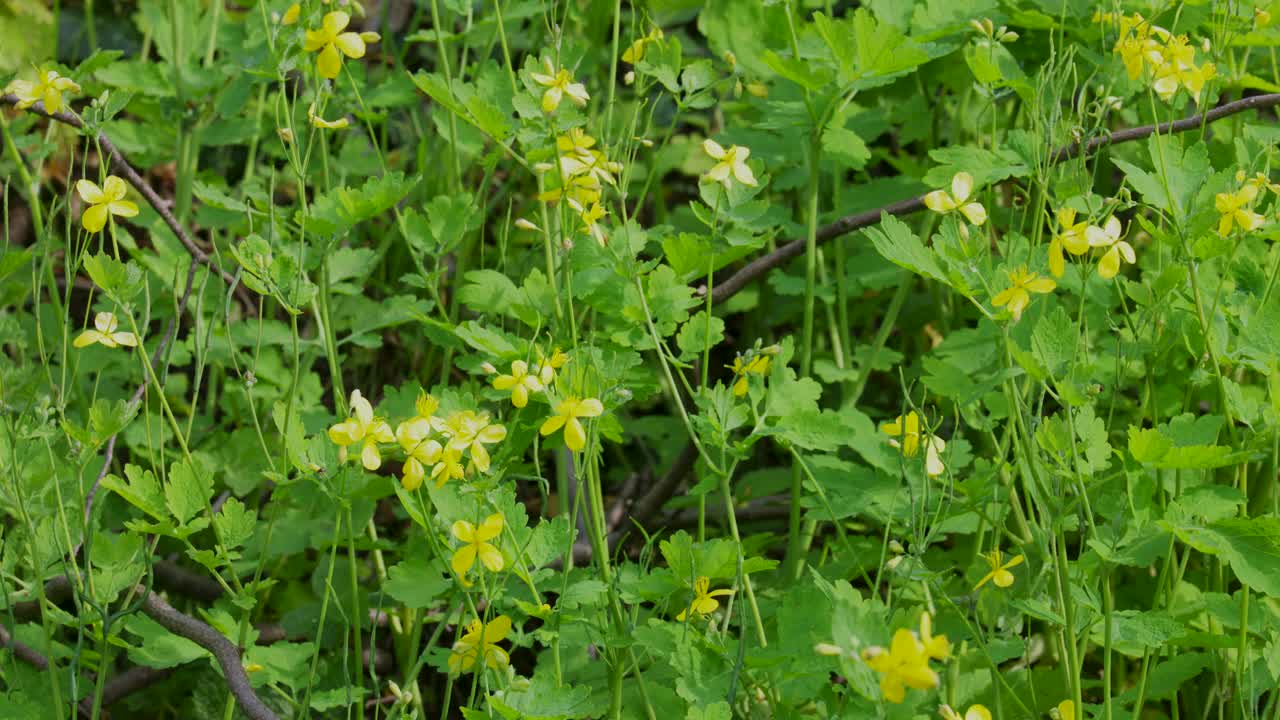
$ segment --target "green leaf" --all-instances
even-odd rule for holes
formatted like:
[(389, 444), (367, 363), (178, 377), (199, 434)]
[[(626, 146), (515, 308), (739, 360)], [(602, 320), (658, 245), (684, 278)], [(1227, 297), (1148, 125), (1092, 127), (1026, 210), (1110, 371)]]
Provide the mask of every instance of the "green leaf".
[(506, 314), (513, 303), (521, 293), (515, 284), (506, 274), (493, 270), (474, 270), (466, 273), (464, 277), (466, 282), (459, 291), (459, 300), (469, 308), (479, 313)]
[(445, 575), (443, 567), (438, 561), (432, 560), (421, 554), (414, 554), (398, 564), (388, 569), (388, 578), (382, 589), (394, 599), (408, 608), (425, 608), (431, 606), (448, 591), (452, 584), (451, 579)]
[(877, 251), (887, 260), (916, 274), (950, 285), (938, 262), (936, 254), (922, 243), (917, 235), (902, 221), (886, 213), (882, 213), (879, 227), (869, 227), (864, 231), (871, 240)]
[(1210, 469), (1234, 464), (1248, 458), (1251, 454), (1247, 451), (1236, 451), (1226, 446), (1212, 444), (1222, 423), (1222, 419), (1214, 416), (1207, 416), (1197, 419), (1188, 413), (1155, 428), (1142, 429), (1132, 425), (1129, 429), (1129, 451), (1137, 461), (1157, 468), (1178, 469)]
[(207, 655), (207, 651), (193, 641), (172, 633), (147, 616), (140, 614), (128, 615), (125, 624), (125, 629), (141, 638), (141, 645), (129, 648), (128, 656), (133, 662), (153, 668), (171, 668), (187, 663)]
[(229, 549), (238, 547), (251, 537), (256, 530), (257, 514), (256, 510), (249, 509), (238, 499), (233, 497), (224, 502), (214, 521), (214, 525), (224, 546)]
[(1155, 134), (1148, 141), (1148, 153), (1154, 169), (1150, 172), (1118, 158), (1113, 158), (1113, 162), (1125, 173), (1127, 182), (1151, 205), (1167, 212), (1178, 222), (1186, 218), (1193, 212), (1192, 203), (1204, 184), (1205, 180), (1212, 172), (1205, 143), (1199, 141), (1183, 150), (1180, 137)]
[(185, 461), (177, 461), (172, 466), (165, 491), (166, 505), (179, 525), (183, 525), (205, 509), (212, 494), (212, 487), (208, 477), (203, 473), (193, 468)]
[(557, 684), (551, 673), (542, 673), (534, 676), (531, 683), (522, 690), (513, 689), (489, 697), (489, 703), (502, 717), (511, 720), (575, 720), (579, 718), (599, 717), (607, 711), (608, 697), (599, 693), (593, 693), (590, 687), (583, 685)]
[(102, 485), (105, 489), (113, 491), (127, 502), (141, 510), (156, 520), (166, 520), (170, 514), (166, 511), (165, 496), (153, 472), (133, 464), (127, 464), (124, 471), (127, 481), (114, 474), (110, 474), (103, 478)]
[(310, 215), (304, 215), (300, 209), (295, 216), (295, 221), (304, 226), (309, 233), (324, 235), (335, 235), (348, 231), (357, 224), (387, 211), (407, 195), (417, 183), (417, 179), (406, 179), (402, 172), (391, 172), (379, 177), (370, 179), (359, 189), (342, 186), (333, 189), (317, 197), (310, 206)]
[(871, 153), (863, 140), (855, 131), (839, 125), (830, 124), (823, 133), (822, 140), (822, 150), (828, 156), (833, 156), (842, 162), (846, 167), (854, 169), (862, 169), (871, 157)]
[(1199, 527), (1178, 527), (1173, 529), (1182, 540), (1201, 552), (1220, 556), (1230, 565), (1240, 581), (1257, 590), (1273, 597), (1280, 597), (1280, 518), (1272, 517), (1230, 518)]
[(114, 299), (120, 302), (128, 302), (142, 290), (143, 270), (133, 261), (122, 263), (104, 252), (92, 255), (86, 255), (83, 260), (83, 266), (92, 281)]
[(680, 360), (691, 360), (701, 357), (704, 351), (720, 344), (724, 339), (725, 322), (719, 317), (711, 316), (709, 320), (705, 310), (696, 314), (682, 326), (677, 336), (676, 341), (680, 351)]
[(923, 181), (933, 187), (949, 189), (953, 176), (960, 171), (968, 172), (974, 179), (974, 188), (980, 188), (1013, 177), (1028, 177), (1030, 169), (1022, 158), (1011, 149), (1001, 148), (997, 151), (970, 145), (960, 145), (930, 150), (929, 157), (939, 164), (930, 169)]

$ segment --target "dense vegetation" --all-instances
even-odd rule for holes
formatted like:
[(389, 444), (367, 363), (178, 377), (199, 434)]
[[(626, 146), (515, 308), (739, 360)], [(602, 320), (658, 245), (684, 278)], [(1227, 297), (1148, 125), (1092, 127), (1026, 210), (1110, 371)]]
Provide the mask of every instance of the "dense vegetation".
[(1276, 157), (1280, 72), (1271, 3), (1040, 0), (602, 2), (419, 0), (150, 0), (43, 4), (0, 1), (3, 232), (0, 323), (0, 717), (291, 718), (1045, 718), (1280, 718), (1280, 309)]

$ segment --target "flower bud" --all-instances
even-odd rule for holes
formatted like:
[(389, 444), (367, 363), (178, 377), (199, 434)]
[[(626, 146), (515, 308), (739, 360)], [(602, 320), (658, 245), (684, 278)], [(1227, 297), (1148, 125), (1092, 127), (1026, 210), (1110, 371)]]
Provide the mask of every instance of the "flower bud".
[(287, 127), (282, 127), (277, 130), (278, 135), (283, 143), (290, 144), (294, 141), (294, 135), (291, 129)]
[(519, 218), (514, 223), (515, 227), (522, 230), (540, 232), (540, 228), (532, 222), (524, 218)]
[(844, 654), (844, 650), (838, 646), (831, 643), (819, 642), (814, 646), (814, 650), (817, 654), (825, 656), (839, 656)]
[(633, 84), (636, 76), (634, 71), (628, 71), (624, 76), (624, 84), (629, 86)]

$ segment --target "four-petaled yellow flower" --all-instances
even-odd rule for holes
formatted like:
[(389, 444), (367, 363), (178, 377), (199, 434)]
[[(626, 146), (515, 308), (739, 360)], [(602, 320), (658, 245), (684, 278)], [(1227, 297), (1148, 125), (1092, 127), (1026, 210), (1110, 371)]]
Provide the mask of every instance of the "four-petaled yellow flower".
[(958, 211), (973, 225), (979, 226), (985, 223), (987, 219), (987, 213), (983, 205), (978, 202), (969, 202), (973, 192), (974, 179), (969, 173), (961, 171), (955, 174), (952, 179), (950, 192), (942, 190), (935, 190), (925, 195), (924, 202), (929, 209), (944, 215)]
[(42, 101), (46, 112), (53, 113), (61, 111), (64, 106), (62, 92), (81, 92), (80, 86), (68, 77), (61, 76), (56, 70), (40, 70), (36, 81), (13, 80), (5, 90), (18, 97), (17, 109), (26, 109)]
[(597, 200), (585, 207), (572, 198), (567, 201), (571, 208), (578, 213), (583, 225), (580, 230), (594, 238), (600, 246), (605, 247), (607, 239), (599, 222), (608, 214)]
[(945, 660), (950, 656), (951, 646), (945, 635), (932, 635), (932, 620), (930, 612), (926, 611), (921, 614), (919, 639), (925, 655), (939, 661)]
[(1265, 222), (1262, 215), (1253, 211), (1251, 207), (1258, 194), (1258, 186), (1253, 183), (1246, 183), (1235, 192), (1219, 193), (1215, 195), (1215, 208), (1221, 215), (1217, 229), (1219, 234), (1225, 237), (1231, 233), (1233, 227), (1237, 226), (1246, 231), (1251, 231), (1259, 227)]
[(1011, 283), (1009, 287), (995, 295), (991, 302), (998, 307), (1006, 305), (1016, 321), (1020, 320), (1021, 315), (1031, 300), (1030, 293), (1045, 294), (1053, 291), (1057, 284), (1050, 278), (1041, 278), (1037, 273), (1028, 271), (1024, 266), (1007, 273)]
[(991, 569), (975, 586), (974, 590), (980, 589), (989, 581), (994, 583), (997, 587), (1006, 588), (1012, 585), (1015, 578), (1010, 569), (1024, 562), (1025, 556), (1021, 554), (1014, 556), (1005, 562), (1002, 552), (997, 548), (990, 553), (983, 556)]
[(664, 37), (664, 32), (660, 28), (655, 27), (645, 36), (634, 41), (624, 52), (621, 57), (621, 61), (631, 64), (635, 64), (642, 60), (645, 54), (647, 45), (661, 42)]
[(546, 420), (540, 428), (541, 435), (546, 436), (564, 428), (564, 442), (571, 451), (581, 451), (586, 445), (586, 432), (579, 418), (588, 417), (597, 417), (603, 413), (603, 406), (600, 400), (593, 398), (579, 398), (570, 396), (557, 404), (555, 410), (556, 414)]
[(542, 96), (541, 105), (543, 111), (549, 114), (555, 112), (563, 98), (567, 96), (572, 102), (580, 107), (584, 107), (590, 98), (584, 85), (573, 81), (572, 73), (568, 69), (562, 68), (557, 70), (550, 58), (544, 58), (543, 65), (546, 73), (531, 73), (531, 77), (537, 84), (546, 88)]
[(489, 413), (468, 410), (454, 413), (446, 421), (437, 424), (437, 429), (449, 438), (448, 448), (460, 451), (468, 451), (472, 462), (481, 472), (487, 472), (490, 466), (491, 460), (485, 445), (499, 442), (506, 437), (507, 432), (504, 426), (492, 422)]
[(549, 357), (543, 356), (541, 350), (538, 350), (539, 356), (539, 362), (536, 369), (539, 378), (544, 387), (550, 386), (555, 381), (556, 371), (568, 363), (570, 359), (568, 355), (557, 348), (552, 353)]
[(360, 460), (367, 470), (377, 470), (381, 464), (381, 454), (378, 446), (379, 442), (393, 442), (396, 438), (390, 426), (383, 420), (374, 416), (371, 404), (358, 389), (352, 391), (349, 402), (352, 414), (344, 421), (329, 427), (328, 435), (332, 442), (340, 447), (340, 460), (345, 462), (348, 455), (348, 447), (357, 443), (361, 444)]
[[(909, 411), (906, 416), (899, 416), (891, 422), (882, 424), (881, 431), (890, 436), (889, 444), (901, 451), (904, 457), (914, 457), (918, 454), (921, 443), (920, 416), (914, 411)], [(926, 447), (926, 473), (931, 477), (940, 475), (945, 472), (945, 466), (941, 459), (941, 455), (947, 445), (943, 439), (930, 433), (924, 440)]]
[(306, 31), (304, 45), (305, 52), (319, 52), (316, 64), (317, 69), (322, 78), (336, 79), (342, 69), (342, 55), (355, 59), (363, 57), (366, 51), (366, 40), (373, 40), (373, 34), (364, 34), (350, 31), (343, 32), (350, 22), (350, 15), (341, 11), (334, 11), (326, 14), (319, 29)]
[(1133, 248), (1129, 243), (1121, 239), (1123, 232), (1123, 227), (1119, 219), (1114, 216), (1110, 216), (1101, 227), (1091, 225), (1087, 228), (1086, 235), (1090, 247), (1106, 249), (1098, 265), (1098, 275), (1105, 279), (1111, 279), (1117, 274), (1120, 268), (1122, 258), (1126, 263), (1133, 264), (1137, 259)]
[(971, 705), (963, 716), (948, 705), (943, 704), (939, 709), (939, 713), (944, 720), (992, 720), (992, 714), (986, 707), (980, 704)]
[(735, 374), (736, 380), (733, 385), (733, 394), (737, 397), (745, 396), (749, 388), (749, 375), (756, 375), (764, 378), (769, 372), (772, 356), (767, 353), (762, 352), (755, 355), (744, 363), (742, 354), (736, 357), (731, 368)]
[(510, 390), (512, 403), (516, 408), (522, 408), (527, 405), (530, 392), (540, 392), (543, 388), (542, 384), (538, 377), (530, 373), (528, 363), (522, 360), (512, 361), (510, 375), (498, 375), (493, 381), (493, 388), (502, 391)]
[(430, 475), (438, 488), (443, 486), (450, 479), (462, 479), (465, 475), (465, 469), (461, 462), (462, 456), (461, 450), (446, 446), (442, 451), (438, 461), (432, 468)]
[(1061, 277), (1065, 270), (1065, 263), (1064, 250), (1074, 255), (1082, 255), (1088, 252), (1089, 245), (1086, 233), (1088, 226), (1086, 221), (1076, 222), (1076, 210), (1069, 208), (1060, 208), (1056, 214), (1058, 229), (1051, 241), (1049, 249), (1049, 264), (1050, 272), (1056, 277)]
[(474, 565), (477, 557), (490, 572), (500, 572), (504, 566), (504, 557), (496, 546), (488, 541), (500, 536), (504, 522), (502, 514), (495, 513), (487, 517), (478, 528), (471, 523), (464, 520), (456, 521), (451, 527), (452, 535), (464, 544), (455, 551), (451, 559), (451, 567), (464, 584), (466, 575)]
[(486, 624), (477, 618), (468, 625), (464, 634), (453, 646), (448, 661), (448, 666), (451, 673), (467, 672), (476, 667), (478, 661), (491, 669), (500, 670), (509, 665), (509, 654), (496, 644), (506, 639), (512, 628), (511, 619), (505, 615), (500, 615)]
[(137, 337), (131, 332), (117, 331), (118, 321), (112, 312), (98, 312), (95, 316), (94, 323), (95, 329), (86, 330), (73, 341), (73, 345), (77, 348), (82, 348), (97, 343), (109, 348), (123, 347), (134, 347), (138, 345)]
[(734, 592), (729, 589), (709, 590), (710, 584), (709, 577), (701, 576), (696, 579), (693, 599), (687, 608), (683, 609), (676, 617), (677, 621), (685, 621), (691, 611), (695, 615), (705, 616), (715, 611), (719, 606), (719, 601), (714, 598), (718, 596), (730, 596)]
[(415, 418), (399, 425), (396, 430), (396, 438), (407, 456), (402, 471), (402, 486), (409, 491), (413, 491), (420, 487), (426, 476), (426, 466), (439, 462), (443, 451), (441, 444), (429, 437), (432, 428), (428, 419)]
[(918, 639), (908, 629), (898, 629), (894, 635), (889, 649), (874, 647), (867, 649), (863, 655), (869, 667), (880, 674), (880, 687), (883, 697), (889, 702), (900, 703), (904, 700), (906, 687), (925, 690), (939, 686), (939, 676), (928, 666), (928, 656)]
[(77, 183), (76, 188), (79, 195), (90, 206), (82, 212), (81, 221), (84, 228), (91, 233), (100, 232), (105, 226), (110, 216), (133, 217), (138, 214), (137, 204), (124, 199), (127, 193), (127, 186), (121, 178), (111, 175), (106, 178), (102, 187), (87, 179), (80, 179)]
[(704, 140), (703, 145), (704, 152), (718, 162), (702, 177), (702, 181), (712, 181), (721, 183), (725, 188), (729, 187), (733, 179), (745, 185), (755, 187), (757, 182), (752, 170), (746, 163), (751, 151), (746, 147), (735, 145), (725, 148), (710, 138)]
[(308, 116), (310, 123), (313, 127), (324, 129), (344, 129), (348, 127), (350, 123), (347, 117), (343, 117), (333, 121), (327, 120), (317, 114), (315, 110), (315, 106), (313, 103), (308, 110)]

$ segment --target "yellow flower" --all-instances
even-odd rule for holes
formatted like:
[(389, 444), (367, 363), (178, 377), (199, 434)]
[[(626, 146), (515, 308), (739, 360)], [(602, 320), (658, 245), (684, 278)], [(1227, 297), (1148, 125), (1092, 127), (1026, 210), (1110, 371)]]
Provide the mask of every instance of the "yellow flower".
[(990, 553), (983, 556), (991, 569), (975, 586), (974, 590), (980, 589), (989, 581), (993, 582), (997, 587), (1006, 588), (1012, 585), (1015, 579), (1014, 575), (1010, 572), (1010, 568), (1020, 565), (1025, 559), (1024, 555), (1020, 554), (1004, 561), (1002, 552), (997, 548)]
[(67, 91), (78, 93), (82, 90), (75, 82), (53, 70), (40, 70), (36, 82), (17, 80), (12, 81), (6, 89), (6, 93), (12, 93), (18, 97), (17, 109), (26, 109), (43, 100), (45, 112), (54, 113), (61, 111), (64, 106), (62, 93)]
[(985, 706), (978, 704), (970, 706), (963, 716), (949, 706), (944, 704), (939, 709), (940, 714), (944, 720), (992, 720), (992, 714)]
[(1255, 184), (1247, 183), (1234, 193), (1218, 193), (1215, 197), (1215, 208), (1221, 215), (1218, 227), (1218, 233), (1224, 237), (1230, 234), (1235, 225), (1246, 231), (1251, 231), (1261, 226), (1264, 221), (1263, 216), (1251, 210), (1251, 206), (1258, 194), (1258, 188)]
[(509, 654), (497, 644), (505, 639), (513, 627), (510, 618), (505, 615), (499, 615), (486, 625), (478, 617), (467, 626), (465, 634), (453, 645), (448, 661), (448, 666), (451, 673), (468, 672), (482, 659), (484, 665), (496, 670), (504, 668), (509, 664)]
[(445, 446), (442, 451), (438, 461), (432, 468), (430, 476), (435, 482), (437, 488), (442, 487), (450, 479), (462, 479), (465, 475), (465, 469), (461, 462), (462, 451), (451, 447)]
[[(905, 416), (898, 416), (894, 421), (882, 424), (881, 431), (890, 436), (889, 444), (894, 447), (900, 449), (904, 457), (914, 457), (918, 454), (921, 444), (920, 419), (916, 412), (911, 411)], [(945, 449), (946, 442), (941, 438), (930, 434), (925, 438), (926, 452), (926, 472), (930, 477), (940, 475), (946, 470), (939, 456)]]
[(864, 651), (864, 657), (869, 667), (881, 674), (880, 687), (883, 697), (889, 702), (900, 703), (904, 700), (906, 687), (924, 690), (937, 687), (939, 683), (938, 675), (928, 665), (928, 658), (923, 647), (908, 629), (899, 629), (894, 635), (889, 650), (875, 646)]
[(113, 175), (109, 175), (101, 188), (90, 180), (80, 179), (77, 183), (76, 188), (79, 195), (90, 206), (84, 210), (81, 218), (82, 226), (90, 233), (100, 232), (105, 226), (110, 216), (133, 217), (138, 214), (137, 204), (123, 199), (127, 193), (127, 186), (123, 180)]
[(476, 468), (483, 472), (487, 472), (490, 466), (491, 460), (485, 445), (499, 442), (506, 437), (507, 432), (504, 426), (491, 422), (491, 416), (486, 412), (477, 413), (471, 410), (453, 413), (448, 420), (437, 424), (439, 430), (449, 438), (447, 447), (461, 452), (469, 451), (471, 459)]
[(563, 98), (567, 95), (572, 102), (580, 107), (585, 106), (589, 98), (584, 84), (573, 82), (573, 77), (569, 70), (562, 68), (557, 70), (549, 58), (544, 58), (543, 63), (545, 74), (532, 73), (531, 78), (538, 84), (546, 88), (543, 94), (541, 104), (542, 110), (549, 114), (555, 112)]
[(540, 359), (537, 368), (537, 374), (544, 387), (549, 386), (555, 381), (556, 371), (568, 363), (570, 359), (568, 355), (557, 348), (552, 353), (550, 357), (543, 356), (540, 348), (538, 351)]
[(704, 152), (718, 162), (701, 178), (702, 182), (712, 181), (721, 183), (724, 187), (728, 188), (733, 178), (745, 185), (753, 187), (757, 185), (753, 172), (746, 162), (750, 154), (750, 149), (742, 146), (733, 145), (727, 148), (708, 138), (704, 140), (703, 145)]
[(1074, 702), (1071, 700), (1064, 700), (1051, 710), (1050, 715), (1056, 720), (1077, 720)]
[(950, 656), (951, 646), (945, 635), (932, 635), (932, 619), (930, 614), (926, 611), (921, 614), (920, 627), (920, 640), (924, 654), (933, 659), (941, 661), (946, 659)]
[(389, 425), (383, 420), (374, 416), (372, 407), (368, 400), (364, 398), (359, 390), (353, 390), (350, 397), (350, 404), (352, 415), (343, 422), (331, 426), (328, 431), (329, 439), (340, 447), (340, 459), (345, 462), (349, 446), (360, 443), (361, 447), (360, 459), (364, 467), (369, 470), (377, 470), (381, 464), (381, 455), (377, 443), (394, 441), (395, 437)]
[(313, 127), (325, 129), (346, 129), (349, 125), (349, 119), (345, 116), (331, 122), (316, 114), (314, 103), (308, 108), (308, 116), (310, 123)]
[(301, 8), (299, 3), (294, 3), (287, 8), (280, 21), (281, 24), (286, 26), (295, 24), (299, 19)]
[(710, 582), (708, 577), (702, 575), (696, 579), (694, 591), (694, 597), (689, 606), (678, 614), (676, 618), (677, 621), (685, 621), (690, 611), (694, 614), (704, 616), (714, 612), (719, 606), (719, 601), (714, 598), (718, 596), (731, 596), (734, 591), (727, 589), (709, 591)]
[(97, 343), (109, 348), (115, 348), (120, 346), (133, 347), (138, 345), (137, 337), (131, 332), (117, 331), (118, 321), (112, 312), (99, 312), (95, 315), (94, 324), (96, 329), (86, 330), (73, 341), (73, 345), (77, 348), (82, 348)]
[(536, 376), (530, 374), (528, 364), (522, 360), (518, 360), (511, 363), (511, 375), (500, 375), (493, 380), (493, 387), (500, 391), (510, 390), (513, 405), (518, 408), (522, 408), (527, 405), (530, 392), (540, 392), (543, 388), (542, 384)]
[[(396, 438), (407, 456), (402, 471), (402, 485), (406, 490), (413, 491), (420, 487), (426, 476), (426, 466), (435, 464), (440, 461), (443, 448), (439, 442), (429, 438), (431, 431), (430, 416), (434, 409), (430, 407), (425, 417), (421, 415), (399, 424), (396, 430)], [(420, 409), (423, 401), (420, 396), (419, 401)], [(429, 394), (423, 397), (430, 398)]]
[(1082, 255), (1088, 252), (1089, 246), (1086, 234), (1088, 223), (1084, 221), (1076, 222), (1076, 210), (1069, 208), (1060, 208), (1056, 214), (1058, 229), (1051, 241), (1049, 251), (1049, 265), (1051, 273), (1056, 277), (1061, 277), (1065, 269), (1065, 258), (1063, 254), (1064, 249), (1074, 255)]
[(488, 541), (500, 536), (504, 521), (502, 515), (496, 513), (487, 517), (478, 528), (469, 522), (461, 520), (455, 522), (451, 529), (453, 535), (464, 544), (455, 551), (451, 560), (451, 567), (457, 575), (465, 583), (465, 575), (472, 569), (478, 557), (484, 566), (492, 572), (500, 572), (504, 566), (504, 557), (497, 547)]
[(556, 405), (555, 414), (544, 422), (539, 433), (545, 437), (564, 427), (564, 442), (571, 451), (581, 451), (586, 445), (586, 432), (579, 418), (586, 417), (597, 417), (603, 413), (603, 406), (600, 400), (593, 398), (580, 399), (571, 395)]
[(350, 17), (346, 12), (334, 11), (323, 16), (321, 29), (306, 30), (304, 46), (306, 53), (319, 51), (316, 67), (322, 78), (333, 79), (339, 75), (342, 67), (342, 55), (355, 59), (363, 57), (366, 51), (366, 39), (358, 32), (342, 32), (350, 24)]
[(1119, 27), (1119, 37), (1113, 51), (1120, 54), (1130, 80), (1137, 80), (1142, 74), (1145, 65), (1150, 65), (1157, 68), (1166, 62), (1158, 38), (1167, 39), (1171, 36), (1167, 30), (1150, 24), (1139, 14), (1135, 13), (1132, 17), (1122, 16), (1115, 18), (1109, 15), (1106, 19), (1117, 19)]
[(631, 64), (635, 64), (643, 59), (647, 45), (660, 42), (664, 39), (664, 34), (661, 28), (655, 27), (644, 37), (638, 39), (632, 43), (627, 50), (625, 50), (621, 57), (621, 61)]
[(1107, 248), (1098, 264), (1098, 275), (1105, 279), (1111, 279), (1118, 273), (1122, 259), (1132, 265), (1136, 260), (1135, 252), (1129, 243), (1121, 239), (1123, 232), (1123, 227), (1120, 221), (1114, 216), (1109, 216), (1102, 228), (1090, 225), (1085, 232), (1090, 247)]
[(749, 387), (748, 377), (753, 374), (764, 378), (768, 373), (770, 368), (772, 355), (762, 352), (753, 356), (744, 363), (742, 354), (736, 357), (731, 368), (737, 378), (733, 386), (733, 394), (737, 397), (741, 397), (747, 394)]
[(1024, 266), (1007, 273), (1010, 280), (1011, 286), (997, 294), (992, 301), (994, 306), (1007, 306), (1016, 321), (1020, 319), (1022, 313), (1030, 301), (1030, 293), (1045, 294), (1053, 291), (1057, 285), (1051, 278), (1040, 278), (1037, 273), (1029, 272)]
[(890, 445), (901, 450), (902, 454), (906, 457), (913, 457), (918, 454), (920, 445), (920, 418), (916, 412), (911, 411), (905, 416), (898, 416), (894, 421), (882, 424), (881, 431), (892, 437), (889, 441)]
[(974, 179), (969, 173), (961, 171), (955, 174), (952, 179), (950, 193), (943, 190), (935, 190), (924, 196), (924, 203), (929, 209), (944, 215), (958, 211), (973, 225), (979, 226), (985, 223), (987, 219), (987, 214), (984, 206), (977, 202), (968, 202), (973, 192)]
[(608, 214), (597, 201), (585, 208), (574, 200), (569, 198), (568, 202), (584, 223), (580, 231), (591, 236), (602, 246), (606, 246), (606, 237), (598, 221)]

